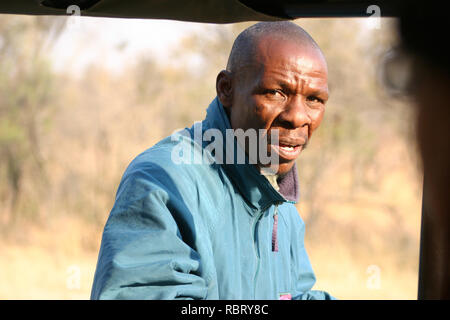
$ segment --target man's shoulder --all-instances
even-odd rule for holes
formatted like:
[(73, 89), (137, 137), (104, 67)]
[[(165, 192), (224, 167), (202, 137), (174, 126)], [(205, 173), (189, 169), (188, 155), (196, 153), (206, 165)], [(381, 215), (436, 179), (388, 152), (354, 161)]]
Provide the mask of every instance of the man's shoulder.
[(135, 157), (128, 166), (127, 171), (132, 171), (137, 168), (141, 169), (143, 167), (150, 166), (153, 164), (158, 164), (164, 167), (169, 167), (171, 164), (170, 159), (172, 151), (174, 144), (170, 141), (170, 137), (166, 137), (151, 147), (142, 152)]
[(202, 164), (176, 163), (172, 158), (172, 152), (177, 144), (166, 138), (137, 156), (129, 165), (122, 178), (117, 191), (116, 202), (119, 201), (121, 206), (127, 205), (134, 199), (141, 199), (150, 195), (154, 196), (165, 201), (181, 201), (194, 212), (197, 212), (200, 207), (206, 207), (211, 208), (213, 203), (218, 207), (221, 207), (226, 183), (223, 178), (220, 165), (214, 164), (210, 165)]
[(142, 169), (142, 167), (153, 167), (157, 165), (166, 170), (182, 172), (183, 171), (208, 170), (212, 166), (214, 167), (215, 164), (212, 158), (205, 152), (200, 144), (199, 144), (186, 134), (174, 134), (163, 139), (154, 145), (136, 156), (129, 165), (127, 170), (134, 170), (137, 168)]
[(194, 184), (196, 187), (203, 186), (207, 188), (217, 188), (219, 183), (221, 183), (220, 172), (220, 165), (206, 161), (200, 157), (201, 151), (199, 147), (188, 137), (180, 137), (174, 138), (173, 135), (165, 138), (153, 146), (141, 153), (133, 159), (125, 171), (122, 181), (139, 179), (150, 180), (161, 186), (169, 184), (174, 185), (178, 188), (191, 188)]

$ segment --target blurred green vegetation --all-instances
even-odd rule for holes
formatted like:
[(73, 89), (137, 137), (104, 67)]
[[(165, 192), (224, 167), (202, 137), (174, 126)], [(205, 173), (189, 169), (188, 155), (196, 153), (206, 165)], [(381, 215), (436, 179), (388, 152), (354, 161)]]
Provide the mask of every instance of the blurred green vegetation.
[[(99, 247), (102, 229), (114, 201), (115, 193), (124, 170), (135, 156), (169, 134), (204, 118), (206, 108), (215, 95), (215, 76), (225, 66), (233, 40), (249, 23), (226, 25), (206, 25), (203, 31), (187, 35), (176, 49), (169, 52), (169, 63), (161, 64), (151, 53), (144, 53), (131, 60), (119, 73), (113, 73), (97, 60), (76, 77), (68, 72), (55, 72), (48, 54), (64, 27), (64, 18), (3, 16), (0, 22), (0, 229), (3, 239), (15, 243), (30, 243), (25, 231), (27, 226), (37, 226), (46, 233), (57, 220), (65, 221), (59, 228), (63, 234), (68, 232), (67, 218), (82, 222), (86, 226), (73, 229), (79, 236), (79, 242), (70, 244), (95, 254)], [(421, 190), (420, 168), (416, 158), (412, 128), (413, 110), (404, 103), (388, 96), (376, 79), (382, 53), (396, 41), (393, 20), (383, 20), (381, 29), (367, 29), (361, 19), (307, 19), (296, 21), (308, 31), (324, 51), (328, 63), (330, 98), (323, 123), (298, 161), (301, 187), (301, 200), (297, 207), (307, 226), (306, 242), (320, 285), (340, 298), (379, 297), (411, 298), (415, 296)], [(366, 266), (376, 264), (389, 275), (392, 284), (377, 292), (368, 292), (364, 282)], [(88, 264), (93, 271), (96, 262), (94, 257)]]
[(46, 51), (62, 29), (63, 19), (43, 18), (25, 19), (21, 17), (8, 17), (1, 20), (0, 25), (0, 172), (0, 194), (2, 221), (6, 220), (9, 227), (22, 217), (33, 220), (38, 218), (39, 202), (48, 183), (45, 161), (42, 154), (41, 142), (44, 132), (50, 128), (52, 111), (54, 107), (53, 100), (56, 96), (55, 83), (56, 79), (46, 58)]

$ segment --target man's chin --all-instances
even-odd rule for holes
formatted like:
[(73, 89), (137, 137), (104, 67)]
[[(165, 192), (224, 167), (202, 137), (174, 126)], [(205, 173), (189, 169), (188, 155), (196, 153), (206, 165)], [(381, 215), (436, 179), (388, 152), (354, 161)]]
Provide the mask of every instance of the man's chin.
[(287, 174), (292, 168), (294, 166), (295, 160), (290, 161), (285, 163), (281, 163), (277, 166), (279, 167), (277, 174), (280, 176), (283, 176)]

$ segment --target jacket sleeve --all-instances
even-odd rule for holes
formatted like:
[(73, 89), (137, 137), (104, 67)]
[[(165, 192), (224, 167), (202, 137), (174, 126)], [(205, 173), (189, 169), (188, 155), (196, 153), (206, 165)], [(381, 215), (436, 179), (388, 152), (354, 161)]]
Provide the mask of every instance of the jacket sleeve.
[(195, 235), (192, 215), (169, 177), (160, 170), (154, 170), (156, 175), (150, 175), (147, 170), (137, 170), (123, 179), (118, 190), (115, 203), (105, 226), (91, 295), (91, 299), (204, 299), (207, 293), (205, 281), (200, 274), (200, 256), (192, 247)]
[(295, 291), (292, 295), (292, 300), (335, 300), (335, 298), (325, 291), (311, 290), (316, 281), (316, 278), (311, 265), (304, 243), (305, 225), (297, 212), (297, 223), (294, 224), (296, 228), (293, 233), (293, 239), (292, 254), (293, 261), (292, 266), (293, 268), (292, 273), (294, 276), (295, 283), (293, 285)]

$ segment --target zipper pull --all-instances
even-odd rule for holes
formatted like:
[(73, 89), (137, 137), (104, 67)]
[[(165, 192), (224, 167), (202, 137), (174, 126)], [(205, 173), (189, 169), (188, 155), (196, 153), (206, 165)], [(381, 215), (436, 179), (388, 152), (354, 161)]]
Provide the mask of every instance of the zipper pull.
[(273, 218), (274, 218), (272, 234), (272, 251), (274, 252), (278, 252), (278, 242), (277, 235), (278, 217), (278, 203), (275, 207)]

